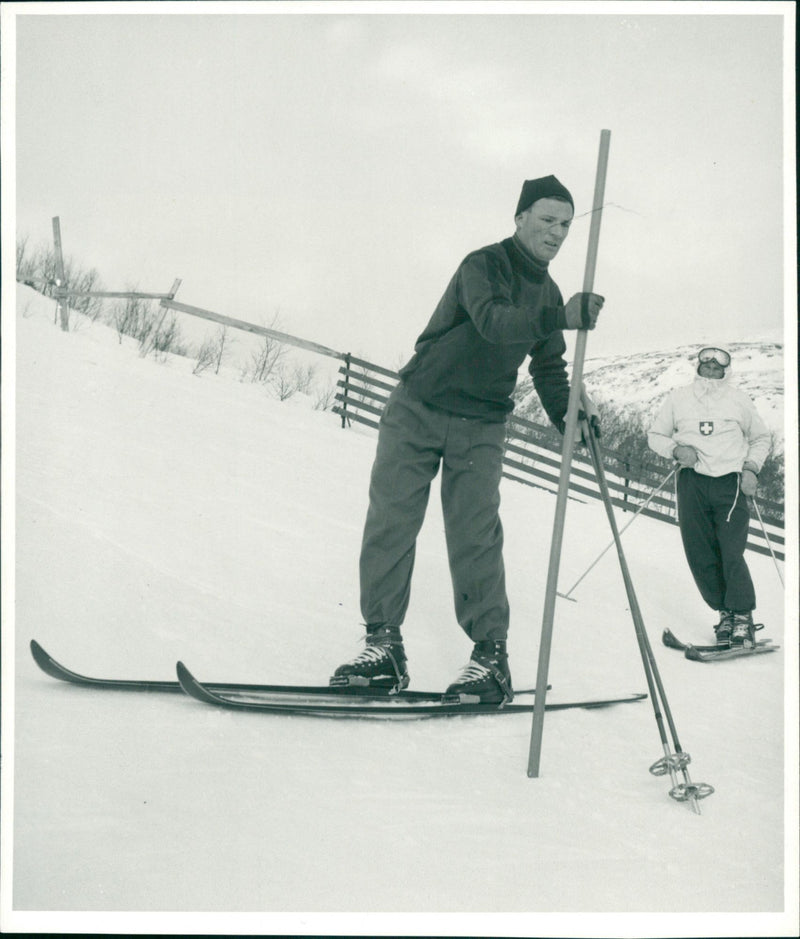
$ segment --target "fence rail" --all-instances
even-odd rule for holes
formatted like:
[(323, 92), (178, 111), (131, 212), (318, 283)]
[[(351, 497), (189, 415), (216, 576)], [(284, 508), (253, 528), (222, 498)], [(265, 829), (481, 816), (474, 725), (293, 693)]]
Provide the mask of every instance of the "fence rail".
[[(644, 515), (675, 525), (677, 521), (674, 491), (653, 494), (673, 465), (654, 454), (652, 462), (640, 462), (612, 449), (600, 448), (613, 505), (625, 511), (639, 511)], [(555, 429), (512, 415), (507, 422), (503, 477), (553, 493), (558, 490), (561, 455), (560, 437)], [(333, 411), (340, 416), (343, 428), (353, 422), (378, 429), (380, 416), (399, 378), (397, 373), (359, 358), (343, 354)], [(573, 458), (569, 486), (571, 499), (600, 499), (601, 495), (590, 459), (577, 452)], [(776, 557), (784, 560), (783, 505), (760, 498), (761, 515)], [(751, 523), (747, 549), (769, 556), (770, 552), (762, 529)]]

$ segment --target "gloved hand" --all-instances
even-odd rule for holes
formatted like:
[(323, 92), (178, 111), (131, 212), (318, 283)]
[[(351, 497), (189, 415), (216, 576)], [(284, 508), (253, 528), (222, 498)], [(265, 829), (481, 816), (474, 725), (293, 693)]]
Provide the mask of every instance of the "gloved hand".
[(581, 433), (580, 440), (575, 440), (588, 446), (589, 441), (585, 438), (585, 430), (587, 423), (589, 430), (597, 440), (601, 437), (600, 416), (598, 410), (592, 401), (584, 392), (583, 399), (586, 410), (580, 410), (578, 414), (578, 426)]
[(586, 292), (573, 295), (560, 313), (557, 322), (560, 329), (594, 329), (600, 312), (604, 304), (604, 298), (598, 294)]
[(744, 495), (750, 497), (754, 496), (757, 490), (758, 482), (758, 476), (754, 471), (746, 467), (742, 468), (740, 482), (740, 489)]
[[(585, 405), (587, 410), (579, 409), (578, 416), (578, 423), (576, 427), (574, 442), (577, 444), (583, 444), (588, 446), (588, 441), (584, 434), (584, 428), (588, 425), (589, 429), (596, 439), (601, 438), (601, 432), (599, 412), (594, 404), (584, 392)], [(566, 421), (563, 419), (556, 424), (557, 429), (563, 435), (566, 429)]]
[(683, 467), (691, 467), (696, 464), (698, 457), (697, 452), (694, 447), (687, 445), (677, 445), (673, 451), (673, 458)]

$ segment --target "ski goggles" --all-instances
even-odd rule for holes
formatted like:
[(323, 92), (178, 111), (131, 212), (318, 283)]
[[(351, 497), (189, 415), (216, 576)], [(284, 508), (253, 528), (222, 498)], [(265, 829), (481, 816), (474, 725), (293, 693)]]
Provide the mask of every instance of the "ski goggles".
[(726, 369), (730, 364), (731, 360), (730, 354), (727, 351), (717, 348), (708, 347), (701, 350), (698, 355), (699, 362), (703, 363), (713, 362)]

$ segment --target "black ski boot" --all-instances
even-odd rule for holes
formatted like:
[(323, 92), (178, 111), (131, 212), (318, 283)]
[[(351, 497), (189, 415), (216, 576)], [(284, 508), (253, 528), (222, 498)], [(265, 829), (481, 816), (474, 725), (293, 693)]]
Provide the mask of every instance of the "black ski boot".
[(719, 623), (714, 626), (717, 645), (726, 648), (730, 647), (733, 624), (733, 618), (734, 614), (729, 610), (723, 609), (719, 611), (720, 617)]
[(757, 629), (763, 628), (763, 625), (754, 625), (751, 611), (744, 611), (742, 612), (733, 612), (731, 615), (732, 626), (731, 627), (731, 645), (735, 647), (754, 648), (756, 643), (755, 634)]
[(380, 624), (367, 624), (366, 645), (365, 649), (351, 661), (338, 667), (328, 683), (333, 686), (359, 685), (385, 688), (392, 694), (407, 688), (409, 681), (406, 656), (399, 627)]
[(465, 703), (496, 703), (501, 705), (514, 699), (505, 641), (484, 640), (476, 643), (469, 661), (456, 680), (447, 689), (443, 697), (444, 701), (458, 700)]

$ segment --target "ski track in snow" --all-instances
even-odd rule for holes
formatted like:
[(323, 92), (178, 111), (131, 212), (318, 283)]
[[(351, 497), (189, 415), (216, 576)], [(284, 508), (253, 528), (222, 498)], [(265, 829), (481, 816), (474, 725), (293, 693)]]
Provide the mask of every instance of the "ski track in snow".
[[(56, 682), (39, 672), (28, 651), (31, 637), (74, 670), (101, 677), (174, 679), (174, 662), (181, 658), (201, 680), (320, 683), (360, 646), (357, 561), (375, 433), (342, 428), (331, 413), (278, 403), (253, 386), (191, 373), (192, 361), (140, 359), (135, 345), (99, 325), (64, 334), (52, 323), (52, 304), (23, 287), (25, 315), (17, 318), (16, 548), (13, 911), (210, 912), (241, 914), (467, 914), (470, 933), (534, 935), (547, 914), (591, 914), (591, 931), (646, 915), (640, 935), (700, 935), (708, 916), (743, 935), (767, 913), (772, 935), (782, 935), (784, 903), (784, 652), (707, 667), (659, 644), (667, 625), (686, 641), (709, 642), (714, 615), (703, 605), (689, 576), (676, 528), (642, 517), (622, 536), (629, 565), (693, 779), (716, 787), (698, 815), (668, 797), (670, 782), (647, 771), (663, 754), (650, 702), (546, 715), (540, 778), (526, 777), (531, 722), (527, 715), (384, 724), (215, 711), (183, 696), (82, 690)], [(615, 553), (611, 550), (577, 589), (574, 603), (558, 600), (549, 675), (553, 699), (647, 690)], [(515, 685), (533, 686), (555, 498), (504, 479), (502, 491), (512, 629), (509, 646)], [(411, 606), (404, 630), (413, 688), (443, 688), (466, 661), (471, 647), (454, 621), (437, 486), (419, 542)], [(561, 566), (561, 590), (572, 584), (611, 539), (602, 504), (569, 501)], [(765, 636), (785, 645), (783, 601), (772, 559), (750, 554)]]

